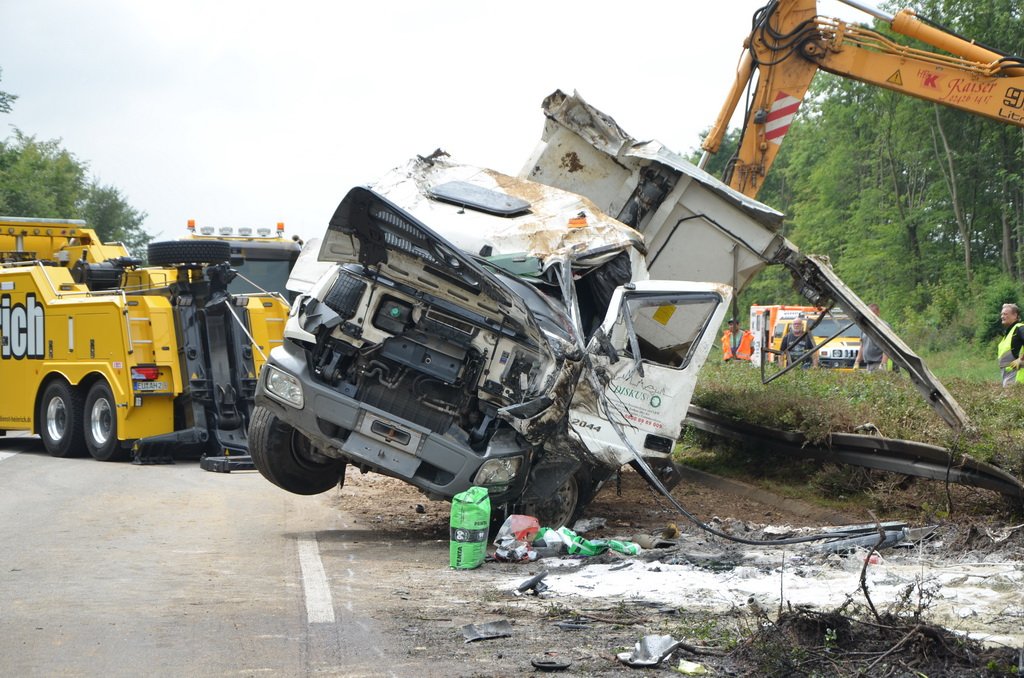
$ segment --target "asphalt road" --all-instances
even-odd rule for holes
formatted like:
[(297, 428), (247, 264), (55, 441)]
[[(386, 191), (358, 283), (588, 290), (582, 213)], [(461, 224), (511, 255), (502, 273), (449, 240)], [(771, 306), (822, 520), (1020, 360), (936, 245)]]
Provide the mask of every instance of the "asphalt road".
[[(148, 466), (48, 457), (37, 437), (0, 437), (0, 676), (168, 676), (435, 675), (418, 664), (413, 652), (386, 631), (376, 600), (393, 592), (382, 571), (409, 557), (399, 546), (379, 542), (322, 498), (298, 497), (279, 490), (253, 472), (205, 473), (194, 463)], [(446, 565), (446, 545), (433, 543), (430, 559)]]

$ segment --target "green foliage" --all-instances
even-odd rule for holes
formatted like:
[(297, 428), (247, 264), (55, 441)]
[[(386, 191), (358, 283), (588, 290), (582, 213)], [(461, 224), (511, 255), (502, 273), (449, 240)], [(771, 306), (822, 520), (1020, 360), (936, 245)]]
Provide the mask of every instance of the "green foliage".
[(132, 207), (116, 187), (100, 185), (98, 181), (88, 178), (88, 165), (63, 147), (59, 140), (41, 141), (14, 129), (13, 137), (0, 142), (0, 213), (9, 216), (74, 219), (84, 219), (104, 241), (119, 240), (138, 255), (151, 238), (141, 227), (147, 214)]
[[(17, 98), (17, 96), (4, 91), (0, 90), (0, 113), (10, 113), (14, 102)], [(0, 79), (2, 79), (2, 69), (0, 69)]]
[(15, 130), (13, 138), (0, 143), (0, 212), (10, 216), (18, 216), (48, 218), (78, 218), (78, 210), (86, 185), (87, 166), (62, 147), (58, 140), (40, 142)]
[(112, 186), (101, 186), (94, 180), (86, 189), (84, 202), (81, 209), (82, 216), (88, 224), (93, 225), (104, 242), (120, 241), (132, 252), (141, 254), (152, 237), (141, 228), (146, 214), (130, 206), (119, 190)]
[(998, 379), (995, 358), (995, 345), (977, 347), (971, 344), (946, 345), (938, 350), (922, 351), (920, 354), (932, 372), (941, 380), (959, 379), (968, 383), (995, 383)]
[[(954, 375), (944, 380), (945, 386), (965, 410), (975, 429), (959, 436), (942, 421), (903, 373), (824, 370), (797, 370), (766, 385), (762, 384), (759, 369), (709, 360), (702, 370), (693, 399), (694, 403), (728, 416), (760, 425), (802, 432), (813, 442), (824, 441), (831, 432), (857, 432), (869, 423), (884, 436), (941, 445), (980, 460), (996, 464), (1014, 474), (1024, 475), (1024, 439), (1019, 434), (1019, 422), (1024, 420), (1024, 397), (1019, 389), (1001, 387), (995, 376), (995, 358), (986, 354), (987, 369), (992, 374), (986, 381), (971, 381)], [(818, 482), (851, 484), (849, 480), (820, 478)]]
[(1024, 288), (1020, 283), (1003, 277), (999, 277), (986, 286), (980, 295), (980, 307), (985, 310), (985, 315), (979, 320), (975, 337), (976, 341), (980, 344), (990, 343), (1003, 337), (1007, 333), (1000, 321), (999, 313), (1003, 304), (1008, 303), (1014, 303), (1020, 305), (1024, 299)]
[[(788, 213), (784, 234), (805, 252), (827, 255), (841, 278), (864, 299), (880, 303), (887, 320), (937, 351), (959, 342), (987, 343), (998, 329), (998, 297), (1013, 290), (1019, 295), (1024, 274), (1024, 132), (1019, 128), (834, 75), (818, 73), (759, 199)], [(923, 0), (918, 12), (976, 41), (1019, 53), (1024, 32), (1024, 14), (1009, 0), (986, 0), (984, 12), (962, 0)], [(763, 276), (740, 297), (743, 303), (781, 303), (793, 301), (785, 275)], [(909, 43), (905, 36), (895, 36), (896, 43)]]

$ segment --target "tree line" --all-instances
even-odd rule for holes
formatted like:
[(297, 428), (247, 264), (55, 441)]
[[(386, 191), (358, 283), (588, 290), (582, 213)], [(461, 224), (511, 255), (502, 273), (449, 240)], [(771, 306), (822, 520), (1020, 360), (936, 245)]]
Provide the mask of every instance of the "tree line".
[[(950, 343), (988, 342), (1002, 331), (997, 314), (1003, 301), (1024, 302), (1024, 129), (930, 103), (895, 92), (820, 72), (758, 197), (787, 214), (784, 234), (805, 252), (828, 255), (836, 272), (866, 301), (880, 303), (884, 314), (907, 338), (937, 351)], [(1024, 55), (1024, 6), (1017, 0), (921, 0), (915, 4), (918, 14), (998, 51)], [(798, 303), (785, 272), (775, 270), (761, 277), (741, 296), (741, 303)], [(729, 156), (727, 148), (716, 157), (721, 166)], [(728, 141), (735, 145), (739, 133), (735, 130)], [(877, 31), (890, 33), (885, 25), (875, 25)], [(905, 36), (894, 36), (894, 41), (907, 44)]]
[[(9, 137), (0, 141), (0, 216), (70, 219), (83, 219), (105, 242), (120, 241), (135, 255), (145, 255), (145, 245), (153, 238), (142, 229), (147, 214), (131, 206), (118, 188), (103, 184), (90, 174), (88, 164), (63, 147), (60, 140), (41, 140), (14, 128)], [(0, 91), (0, 114), (9, 114), (17, 100), (17, 94)]]
[[(937, 351), (950, 343), (989, 342), (1002, 331), (997, 313), (1004, 300), (1024, 304), (1024, 129), (821, 72), (813, 85), (758, 198), (787, 214), (784, 234), (805, 252), (828, 255), (837, 273), (866, 301), (880, 304), (885, 317), (914, 345)], [(19, 130), (0, 143), (0, 215), (85, 219), (106, 240), (120, 240), (137, 253), (150, 239), (141, 226), (147, 214), (131, 207), (120, 191), (89, 176), (89, 168), (56, 140), (42, 141)], [(918, 0), (917, 13), (994, 50), (1024, 55), (1024, 7), (1019, 0)], [(740, 303), (800, 303), (784, 270), (776, 266), (760, 276), (741, 297)], [(734, 129), (708, 169), (718, 176), (739, 136)], [(16, 104), (16, 95), (0, 91), (0, 117)], [(876, 23), (875, 30), (887, 34), (887, 26)], [(907, 44), (909, 39), (894, 35), (894, 41)]]

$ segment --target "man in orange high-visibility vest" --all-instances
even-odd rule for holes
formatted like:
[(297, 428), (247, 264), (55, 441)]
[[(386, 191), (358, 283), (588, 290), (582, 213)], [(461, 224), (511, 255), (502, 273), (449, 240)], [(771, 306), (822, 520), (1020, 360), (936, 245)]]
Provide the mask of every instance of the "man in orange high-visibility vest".
[(734, 359), (750, 361), (752, 353), (753, 334), (748, 330), (740, 329), (738, 319), (733, 318), (728, 321), (728, 327), (722, 335), (721, 342), (723, 353), (723, 361), (729, 361)]

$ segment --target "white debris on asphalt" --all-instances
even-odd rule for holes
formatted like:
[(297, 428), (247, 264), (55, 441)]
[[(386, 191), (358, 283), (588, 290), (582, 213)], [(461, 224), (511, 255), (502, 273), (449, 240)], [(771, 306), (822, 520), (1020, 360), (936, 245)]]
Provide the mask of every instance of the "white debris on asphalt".
[[(846, 555), (808, 553), (806, 548), (730, 552), (731, 563), (716, 562), (705, 555), (697, 560), (688, 557), (685, 547), (667, 554), (660, 562), (632, 559), (629, 568), (620, 563), (579, 565), (579, 559), (544, 559), (544, 565), (549, 571), (547, 597), (575, 597), (654, 602), (690, 612), (719, 612), (746, 608), (749, 599), (758, 600), (765, 614), (776, 615), (782, 605), (811, 606), (824, 610), (839, 608), (848, 598), (864, 603), (859, 576), (868, 551), (862, 548)], [(1017, 561), (961, 562), (943, 557), (940, 549), (927, 546), (914, 549), (893, 549), (872, 556), (865, 575), (872, 602), (880, 612), (896, 601), (905, 600), (908, 587), (915, 587), (908, 602), (913, 606), (923, 599), (927, 620), (989, 644), (1003, 644), (1019, 647), (1024, 643), (1024, 563)], [(522, 576), (503, 583), (502, 588), (515, 588)], [(705, 566), (689, 564), (690, 559)]]

